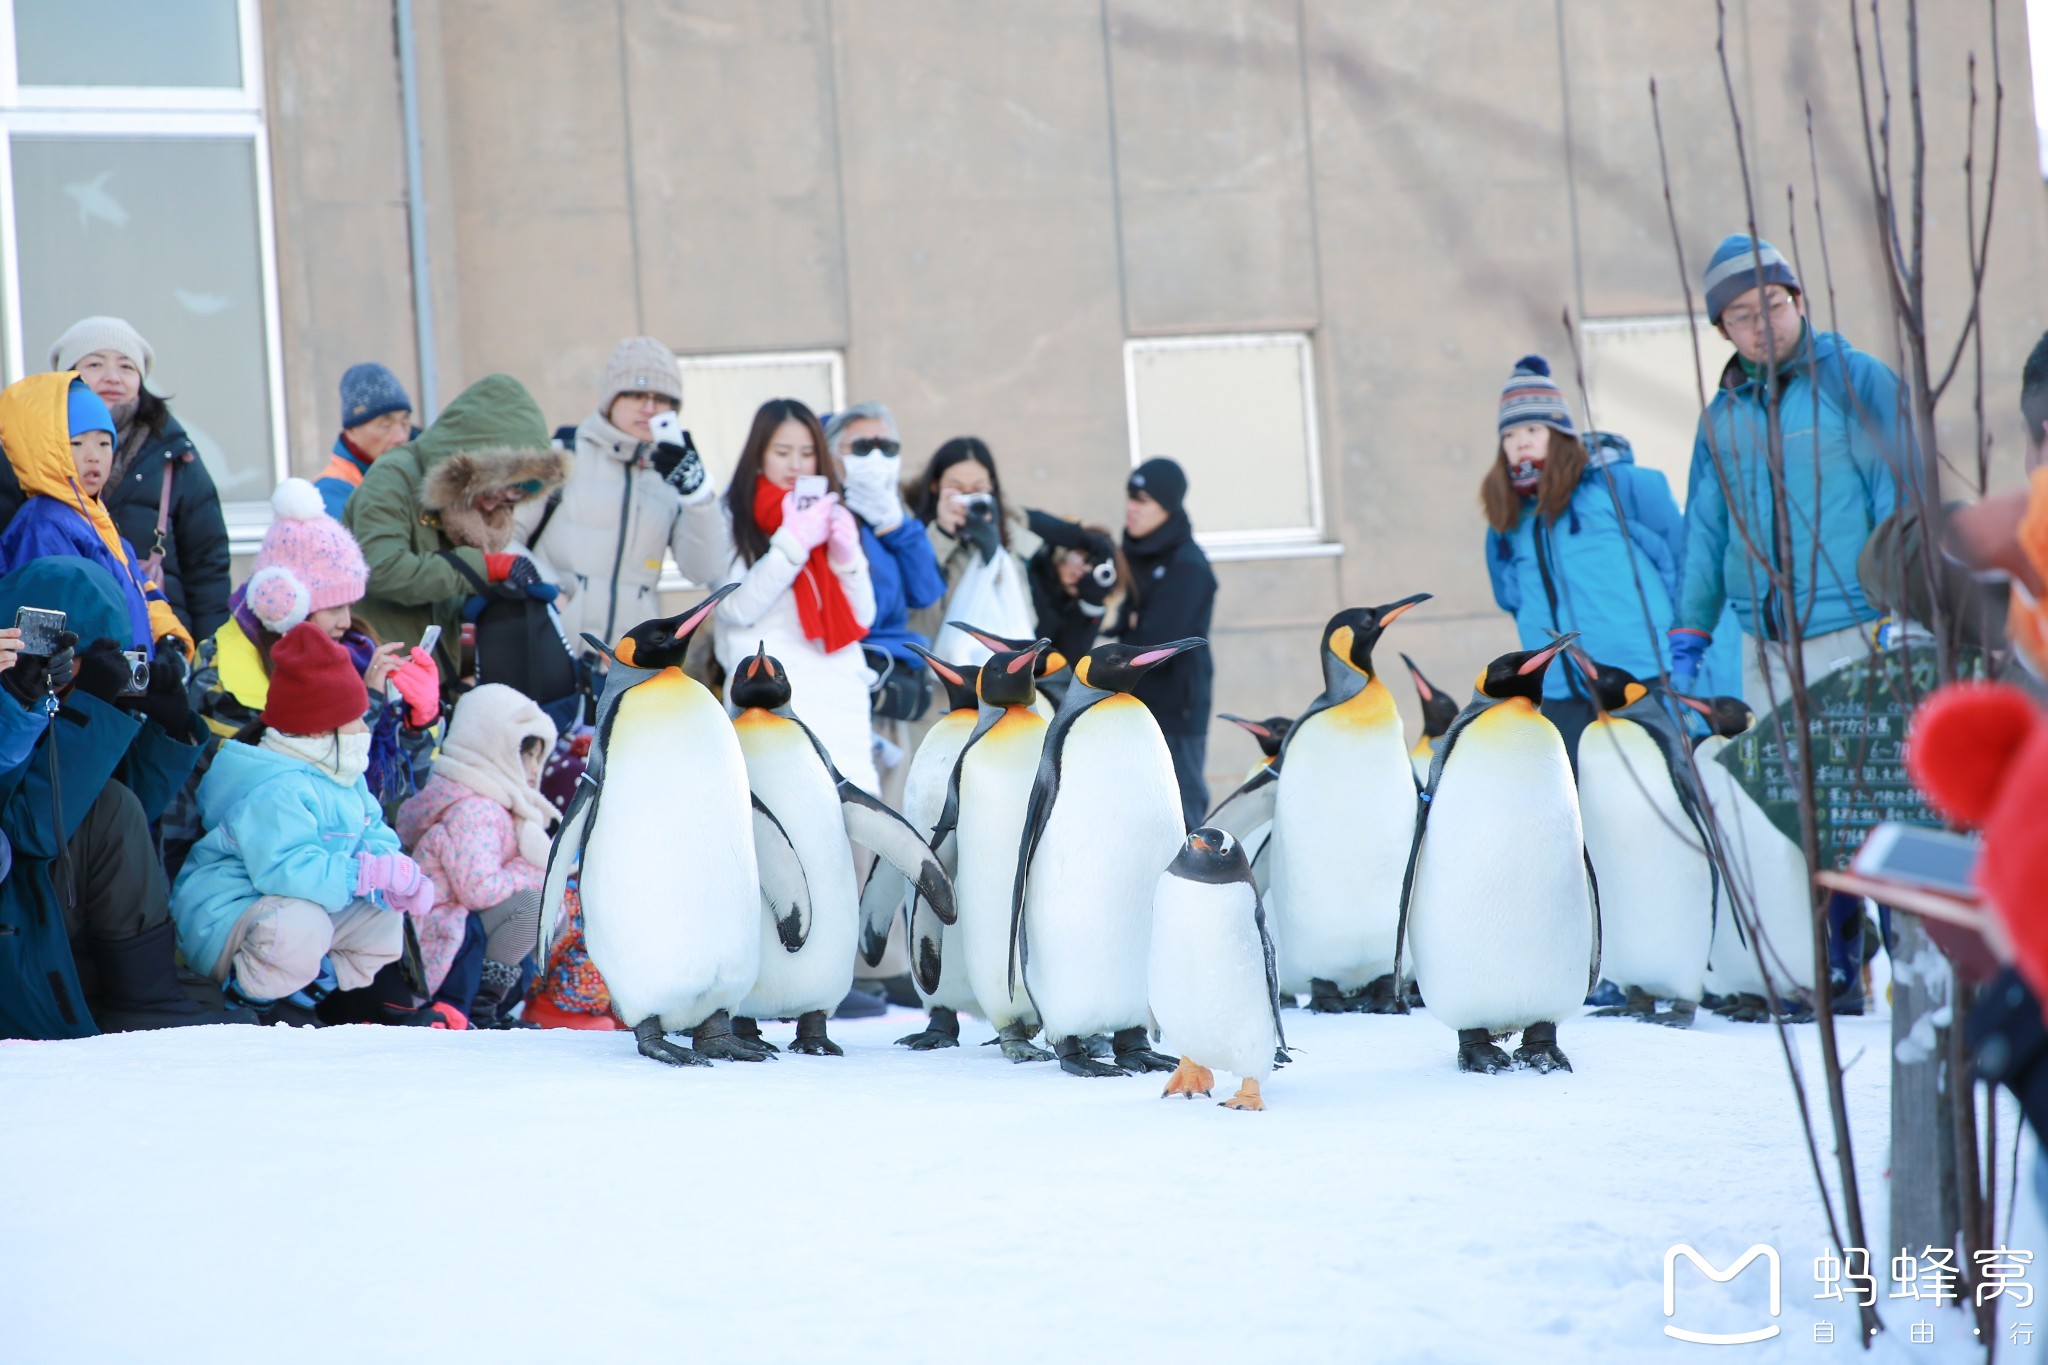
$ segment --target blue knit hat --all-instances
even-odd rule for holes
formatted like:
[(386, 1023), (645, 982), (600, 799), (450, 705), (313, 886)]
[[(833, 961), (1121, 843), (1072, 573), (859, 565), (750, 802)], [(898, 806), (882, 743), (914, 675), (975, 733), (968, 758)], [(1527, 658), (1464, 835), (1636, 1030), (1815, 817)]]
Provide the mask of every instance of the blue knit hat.
[(102, 431), (117, 440), (115, 425), (109, 409), (96, 393), (81, 380), (73, 379), (68, 391), (68, 420), (69, 436), (74, 439), (90, 431)]
[(1570, 410), (1559, 387), (1551, 378), (1548, 363), (1540, 355), (1528, 355), (1516, 362), (1514, 373), (1504, 387), (1500, 401), (1498, 427), (1503, 436), (1512, 428), (1531, 423), (1544, 425), (1567, 435), (1576, 435)]
[(377, 363), (361, 363), (348, 368), (340, 383), (342, 426), (348, 428), (359, 426), (389, 413), (413, 410), (412, 401), (400, 382), (390, 370)]
[(1790, 265), (1772, 245), (1743, 233), (1733, 233), (1723, 239), (1709, 260), (1703, 279), (1709, 323), (1718, 324), (1726, 306), (1742, 294), (1757, 287), (1759, 265), (1763, 284), (1778, 284), (1796, 293), (1801, 292), (1800, 284)]

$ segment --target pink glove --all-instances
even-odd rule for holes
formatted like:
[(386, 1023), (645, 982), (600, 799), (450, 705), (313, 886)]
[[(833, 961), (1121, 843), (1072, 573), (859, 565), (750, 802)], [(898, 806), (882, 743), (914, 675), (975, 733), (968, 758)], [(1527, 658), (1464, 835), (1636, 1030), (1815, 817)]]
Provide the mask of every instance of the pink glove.
[(410, 896), (423, 884), (431, 888), (431, 883), (424, 878), (415, 862), (403, 853), (365, 853), (358, 856), (358, 874), (355, 894), (361, 897), (379, 889), (387, 893), (387, 900)]
[(389, 673), (389, 680), (407, 704), (409, 725), (415, 729), (425, 729), (435, 723), (441, 712), (439, 691), (440, 677), (437, 664), (430, 653), (415, 648), (410, 651), (407, 660)]
[(418, 916), (434, 908), (437, 897), (437, 889), (431, 878), (421, 875), (412, 891), (403, 893), (391, 891), (386, 891), (386, 901), (391, 908), (405, 914)]
[(863, 554), (858, 525), (852, 514), (845, 507), (834, 503), (830, 509), (828, 544), (828, 557), (834, 564), (849, 565), (857, 561)]
[(829, 494), (811, 504), (808, 508), (797, 509), (794, 492), (784, 495), (782, 529), (787, 531), (796, 539), (803, 550), (808, 552), (826, 543), (830, 532), (831, 513), (835, 504), (834, 496)]

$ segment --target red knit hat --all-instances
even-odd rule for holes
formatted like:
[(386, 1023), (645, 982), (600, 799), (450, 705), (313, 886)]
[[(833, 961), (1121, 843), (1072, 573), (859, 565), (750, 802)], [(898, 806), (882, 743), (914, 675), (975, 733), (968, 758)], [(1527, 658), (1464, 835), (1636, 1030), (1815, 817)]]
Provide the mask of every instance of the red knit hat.
[(317, 626), (307, 621), (293, 628), (271, 648), (272, 671), (267, 702), (261, 718), (267, 726), (290, 735), (317, 735), (331, 732), (352, 721), (363, 720), (368, 707), (367, 690), (348, 652)]

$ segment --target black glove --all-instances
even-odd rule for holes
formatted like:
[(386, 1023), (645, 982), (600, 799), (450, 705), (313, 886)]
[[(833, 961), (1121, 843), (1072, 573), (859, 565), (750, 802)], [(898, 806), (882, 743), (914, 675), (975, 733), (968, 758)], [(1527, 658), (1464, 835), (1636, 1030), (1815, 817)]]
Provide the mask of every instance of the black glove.
[(153, 721), (174, 738), (188, 739), (192, 710), (183, 675), (183, 658), (180, 652), (160, 649), (157, 657), (150, 667), (150, 679), (145, 693), (122, 696), (119, 703), (123, 708)]
[(151, 666), (152, 672), (152, 687), (154, 687), (157, 672), (161, 670), (171, 671), (181, 686), (189, 682), (191, 671), (184, 643), (179, 637), (167, 634), (156, 641), (155, 656)]
[(110, 705), (117, 704), (129, 680), (130, 667), (119, 642), (109, 637), (99, 637), (76, 656), (75, 688)]
[(25, 654), (18, 656), (14, 666), (0, 675), (0, 684), (27, 709), (39, 708), (48, 697), (71, 683), (74, 671), (73, 647), (77, 642), (76, 634), (65, 630), (57, 635), (58, 652), (48, 656)]
[(1082, 548), (1091, 563), (1114, 562), (1116, 555), (1116, 545), (1108, 536), (1095, 533), (1087, 533)]
[(1091, 562), (1076, 586), (1076, 594), (1082, 602), (1100, 609), (1116, 586), (1116, 569), (1113, 557)]
[(651, 465), (671, 487), (684, 496), (692, 495), (702, 487), (705, 479), (705, 470), (691, 434), (684, 430), (681, 445), (665, 442), (657, 444), (651, 457)]

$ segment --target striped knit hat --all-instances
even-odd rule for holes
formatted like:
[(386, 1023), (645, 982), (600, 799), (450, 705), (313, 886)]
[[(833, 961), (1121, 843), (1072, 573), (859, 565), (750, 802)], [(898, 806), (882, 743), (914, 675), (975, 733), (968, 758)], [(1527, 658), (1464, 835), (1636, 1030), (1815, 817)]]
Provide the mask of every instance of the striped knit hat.
[(1567, 435), (1576, 435), (1570, 410), (1559, 387), (1551, 378), (1548, 363), (1540, 355), (1528, 355), (1516, 362), (1514, 373), (1503, 389), (1499, 409), (1498, 431), (1503, 435), (1515, 427), (1532, 423), (1544, 425)]
[(1736, 298), (1756, 287), (1760, 267), (1763, 284), (1778, 284), (1796, 293), (1801, 292), (1800, 284), (1790, 265), (1772, 245), (1743, 233), (1733, 233), (1724, 238), (1715, 250), (1707, 266), (1703, 280), (1709, 321), (1718, 325), (1723, 310)]

